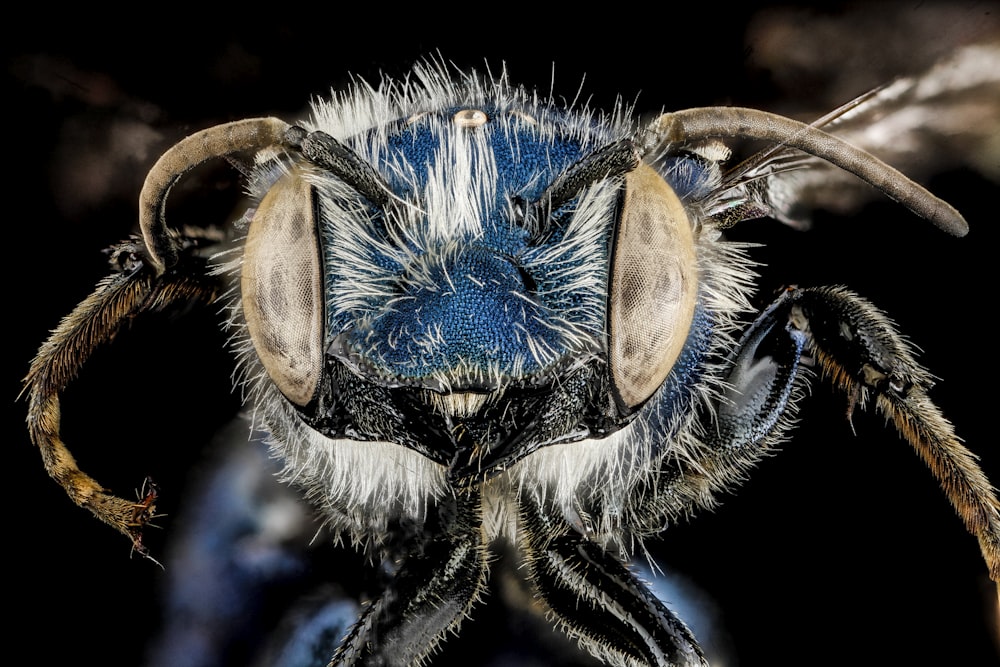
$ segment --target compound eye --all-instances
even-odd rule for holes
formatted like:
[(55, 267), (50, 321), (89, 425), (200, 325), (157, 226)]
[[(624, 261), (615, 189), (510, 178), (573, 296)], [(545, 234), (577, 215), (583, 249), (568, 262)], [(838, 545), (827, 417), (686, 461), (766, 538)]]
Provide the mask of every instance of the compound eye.
[(649, 398), (663, 383), (677, 359), (686, 341), (694, 315), (697, 293), (697, 267), (693, 233), (686, 210), (674, 191), (653, 168), (641, 163), (638, 168), (626, 175), (624, 199), (612, 254), (608, 309), (609, 365), (619, 407), (630, 413)]
[(241, 276), (242, 307), (254, 348), (269, 377), (289, 400), (300, 407), (308, 404), (316, 393), (322, 370), (323, 315), (320, 256), (312, 187), (299, 171), (292, 171), (279, 179), (265, 195), (253, 217), (245, 244)]

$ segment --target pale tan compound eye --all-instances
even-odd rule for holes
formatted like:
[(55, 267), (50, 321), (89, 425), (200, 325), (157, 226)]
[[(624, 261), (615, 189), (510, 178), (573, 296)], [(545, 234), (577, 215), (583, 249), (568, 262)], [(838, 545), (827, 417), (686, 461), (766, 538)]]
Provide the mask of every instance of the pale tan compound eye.
[(305, 406), (315, 395), (322, 373), (323, 299), (319, 246), (312, 187), (298, 171), (292, 171), (279, 179), (265, 195), (253, 217), (245, 244), (241, 276), (242, 306), (252, 343), (268, 375), (282, 393), (296, 405)]
[(698, 275), (693, 233), (686, 210), (674, 191), (652, 167), (642, 164), (625, 177), (625, 195), (613, 249), (608, 311), (609, 333), (608, 350), (611, 375), (618, 400), (628, 410), (635, 409), (650, 397), (664, 382), (685, 344), (693, 318), (698, 290)]

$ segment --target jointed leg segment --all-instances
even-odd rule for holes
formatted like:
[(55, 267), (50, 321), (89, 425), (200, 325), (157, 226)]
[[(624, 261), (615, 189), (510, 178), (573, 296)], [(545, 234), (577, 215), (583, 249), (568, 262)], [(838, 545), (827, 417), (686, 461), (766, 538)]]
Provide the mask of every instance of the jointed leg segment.
[(218, 293), (217, 286), (204, 277), (203, 260), (185, 256), (184, 261), (201, 264), (193, 271), (175, 270), (156, 276), (143, 258), (144, 249), (141, 243), (130, 241), (115, 247), (111, 261), (118, 271), (100, 282), (94, 292), (82, 302), (62, 321), (39, 351), (25, 379), (25, 389), (29, 398), (28, 426), (31, 439), (39, 448), (46, 470), (65, 490), (73, 501), (130, 538), (137, 552), (147, 555), (142, 542), (142, 529), (155, 513), (155, 493), (135, 501), (115, 496), (80, 469), (60, 435), (60, 394), (99, 345), (108, 341), (135, 316), (145, 311), (158, 310), (176, 302), (212, 301)]

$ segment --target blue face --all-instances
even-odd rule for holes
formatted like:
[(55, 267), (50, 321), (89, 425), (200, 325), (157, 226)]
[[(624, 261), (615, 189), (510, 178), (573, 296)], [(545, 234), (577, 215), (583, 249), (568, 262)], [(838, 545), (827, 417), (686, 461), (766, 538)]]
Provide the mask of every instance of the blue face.
[[(352, 255), (327, 253), (326, 278), (331, 293), (342, 291), (346, 263), (362, 267), (380, 288), (360, 307), (328, 310), (327, 328), (341, 354), (358, 353), (368, 371), (388, 382), (439, 390), (488, 391), (509, 380), (537, 376), (567, 362), (567, 357), (599, 351), (604, 322), (604, 297), (567, 286), (566, 275), (576, 275), (586, 287), (606, 284), (613, 210), (606, 211), (600, 228), (572, 226), (579, 197), (547, 215), (545, 221), (526, 220), (526, 207), (536, 203), (557, 176), (594, 149), (601, 136), (583, 138), (561, 130), (562, 123), (535, 119), (490, 107), (474, 110), (486, 118), (482, 125), (457, 128), (455, 119), (474, 111), (455, 107), (375, 129), (352, 141), (356, 151), (374, 153), (373, 165), (384, 177), (400, 205), (389, 211), (369, 211), (369, 234), (352, 244)], [(344, 244), (338, 233), (343, 218), (323, 211), (325, 246), (332, 249)], [(604, 206), (610, 210), (615, 204), (613, 188), (605, 186)]]
[[(500, 471), (537, 448), (550, 443), (605, 436), (631, 422), (636, 411), (616, 405), (607, 360), (608, 289), (615, 239), (626, 189), (622, 175), (582, 168), (585, 178), (553, 201), (553, 184), (606, 147), (622, 139), (620, 130), (561, 111), (534, 107), (528, 112), (487, 106), (451, 107), (372, 128), (347, 140), (349, 148), (373, 167), (391, 194), (389, 206), (377, 205), (331, 178), (315, 178), (324, 270), (327, 376), (317, 406), (309, 407), (311, 426), (331, 437), (394, 441), (424, 454), (459, 475)], [(683, 399), (708, 340), (705, 314), (697, 315), (702, 330), (692, 335), (658, 403), (672, 411)]]

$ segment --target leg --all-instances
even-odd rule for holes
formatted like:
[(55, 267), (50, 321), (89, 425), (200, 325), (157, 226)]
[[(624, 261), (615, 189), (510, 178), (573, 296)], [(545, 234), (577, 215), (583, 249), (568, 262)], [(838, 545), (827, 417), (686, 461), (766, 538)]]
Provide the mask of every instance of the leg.
[(330, 667), (342, 665), (398, 666), (422, 664), (449, 632), (454, 632), (485, 589), (488, 573), (487, 552), (480, 533), (481, 509), (478, 493), (469, 492), (443, 508), (439, 507), (437, 516), (429, 520), (441, 523), (426, 533), (440, 536), (417, 547), (408, 558), (389, 589), (365, 609), (333, 657)]
[(98, 346), (112, 338), (125, 325), (142, 312), (162, 309), (172, 304), (196, 301), (212, 302), (221, 290), (218, 280), (206, 274), (205, 261), (188, 253), (197, 243), (192, 239), (185, 239), (180, 248), (185, 252), (177, 271), (158, 275), (150, 267), (145, 257), (145, 247), (139, 242), (124, 242), (112, 249), (111, 262), (116, 272), (100, 282), (94, 292), (82, 302), (62, 321), (39, 351), (24, 381), (29, 401), (28, 424), (30, 436), (40, 451), (47, 473), (62, 486), (73, 501), (130, 538), (136, 551), (146, 556), (142, 541), (142, 528), (155, 514), (155, 492), (138, 502), (114, 496), (78, 467), (76, 461), (61, 438), (59, 395)]
[(711, 506), (713, 494), (731, 486), (785, 433), (797, 399), (795, 394), (801, 354), (811, 355), (820, 373), (848, 395), (848, 418), (857, 405), (864, 406), (870, 397), (927, 464), (968, 529), (977, 539), (993, 580), (1000, 582), (1000, 505), (994, 491), (972, 455), (957, 438), (953, 428), (925, 393), (933, 384), (931, 375), (917, 364), (910, 349), (888, 318), (870, 303), (843, 288), (788, 289), (749, 328), (729, 360), (726, 379), (727, 391), (711, 410), (706, 410), (696, 431), (701, 442), (693, 463), (682, 462), (661, 471), (656, 493), (646, 493), (638, 506), (636, 527), (641, 534), (654, 533), (667, 522), (699, 506)]
[(688, 629), (622, 562), (602, 547), (560, 522), (553, 520), (541, 509), (527, 503), (523, 513), (524, 545), (529, 578), (561, 627), (592, 654), (613, 664), (644, 664), (662, 666), (691, 667), (705, 664), (701, 650)]
[(848, 415), (858, 403), (863, 406), (871, 394), (880, 412), (885, 414), (928, 466), (970, 532), (976, 536), (993, 580), (1000, 582), (1000, 505), (992, 488), (970, 452), (961, 444), (952, 427), (925, 393), (933, 383), (930, 374), (916, 363), (909, 347), (897, 333), (888, 318), (868, 302), (843, 288), (817, 288), (805, 290), (791, 290), (787, 295), (789, 327), (808, 336), (808, 348), (815, 357), (822, 374), (849, 395)]

